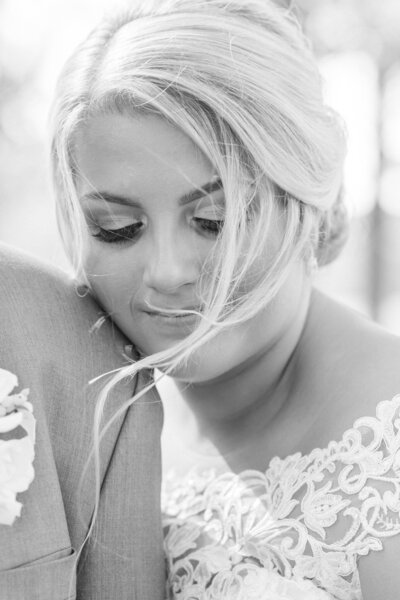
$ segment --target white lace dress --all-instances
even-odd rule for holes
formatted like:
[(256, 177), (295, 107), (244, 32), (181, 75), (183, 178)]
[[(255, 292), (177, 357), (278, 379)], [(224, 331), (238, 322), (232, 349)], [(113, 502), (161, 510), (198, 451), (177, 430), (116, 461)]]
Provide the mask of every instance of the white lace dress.
[(400, 395), (377, 405), (375, 417), (364, 417), (356, 420), (352, 428), (346, 431), (339, 442), (330, 442), (324, 450), (317, 448), (305, 456), (299, 453), (271, 460), (265, 472), (247, 470), (238, 474), (213, 470), (203, 472), (193, 471), (182, 480), (169, 473), (163, 483), (163, 518), (168, 575), (167, 594), (170, 600), (291, 600), (329, 598), (340, 600), (362, 600), (357, 564), (360, 557), (372, 551), (383, 550), (383, 540), (400, 532)]

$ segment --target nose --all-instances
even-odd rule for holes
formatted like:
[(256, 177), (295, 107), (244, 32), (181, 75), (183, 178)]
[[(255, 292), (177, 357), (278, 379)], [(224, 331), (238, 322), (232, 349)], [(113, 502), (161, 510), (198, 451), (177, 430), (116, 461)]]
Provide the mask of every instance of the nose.
[(199, 258), (196, 254), (195, 249), (190, 247), (190, 244), (186, 243), (182, 235), (164, 233), (152, 242), (151, 246), (147, 248), (143, 280), (146, 286), (154, 290), (159, 293), (170, 294), (175, 292), (184, 286), (196, 284), (199, 274)]

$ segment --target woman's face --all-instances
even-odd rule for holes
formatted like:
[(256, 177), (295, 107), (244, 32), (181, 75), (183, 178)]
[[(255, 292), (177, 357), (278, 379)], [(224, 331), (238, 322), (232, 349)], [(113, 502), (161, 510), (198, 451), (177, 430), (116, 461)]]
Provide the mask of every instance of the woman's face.
[[(98, 299), (120, 328), (145, 355), (168, 349), (188, 335), (196, 325), (196, 317), (176, 317), (163, 314), (163, 310), (200, 309), (200, 301), (196, 294), (197, 284), (203, 266), (215, 244), (217, 235), (223, 222), (224, 208), (224, 193), (214, 167), (187, 135), (161, 117), (150, 115), (134, 117), (121, 115), (99, 115), (91, 119), (80, 131), (76, 138), (75, 157), (78, 168), (77, 190), (90, 230), (85, 246), (84, 263), (86, 274)], [(260, 353), (267, 351), (283, 335), (295, 317), (304, 292), (304, 269), (300, 262), (292, 271), (281, 291), (270, 306), (250, 321), (221, 333), (194, 354), (185, 370), (175, 374), (186, 381), (209, 381), (228, 373)]]

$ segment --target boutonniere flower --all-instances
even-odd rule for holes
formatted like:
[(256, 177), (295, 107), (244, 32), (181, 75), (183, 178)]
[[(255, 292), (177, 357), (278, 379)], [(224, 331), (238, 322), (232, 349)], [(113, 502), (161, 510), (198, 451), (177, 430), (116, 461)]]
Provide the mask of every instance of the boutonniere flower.
[(26, 491), (34, 478), (34, 470), (32, 465), (34, 457), (35, 431), (36, 421), (33, 415), (33, 406), (28, 400), (29, 388), (15, 394), (10, 394), (18, 384), (18, 378), (12, 373), (0, 368), (0, 525), (12, 525), (17, 517), (21, 515), (22, 503), (16, 500), (17, 493)]

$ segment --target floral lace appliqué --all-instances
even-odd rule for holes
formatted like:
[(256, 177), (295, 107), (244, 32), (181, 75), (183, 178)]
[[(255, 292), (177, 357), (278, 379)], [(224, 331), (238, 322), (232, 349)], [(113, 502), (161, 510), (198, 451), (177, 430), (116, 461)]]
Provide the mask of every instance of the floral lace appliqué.
[(376, 405), (376, 417), (359, 417), (339, 442), (331, 441), (325, 449), (316, 448), (306, 456), (298, 452), (283, 459), (276, 457), (271, 460), (266, 471), (247, 470), (237, 474), (230, 472), (219, 474), (214, 470), (199, 472), (193, 470), (183, 479), (168, 473), (163, 484), (163, 518), (168, 575), (168, 598), (179, 600), (241, 600), (279, 598), (318, 599), (309, 588), (309, 593), (268, 595), (267, 574), (272, 582), (274, 576), (325, 592), (323, 597), (338, 600), (362, 600), (357, 564), (358, 557), (383, 548), (382, 539), (400, 532), (400, 395)]

